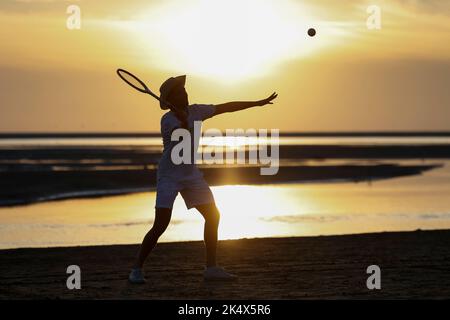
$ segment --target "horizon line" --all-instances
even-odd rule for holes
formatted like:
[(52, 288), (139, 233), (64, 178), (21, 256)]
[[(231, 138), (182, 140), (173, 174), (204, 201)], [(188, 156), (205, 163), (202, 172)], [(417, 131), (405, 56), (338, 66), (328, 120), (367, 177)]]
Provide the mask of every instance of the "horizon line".
[[(289, 136), (312, 137), (414, 137), (412, 136), (421, 137), (450, 137), (450, 131), (435, 131), (431, 130), (425, 131), (392, 131), (387, 131), (288, 131), (280, 132), (279, 136), (289, 137)], [(161, 137), (160, 133), (156, 131), (149, 132), (8, 132), (0, 133), (0, 139), (11, 138), (54, 138), (59, 137), (64, 138), (89, 138), (114, 138), (137, 137)], [(221, 132), (225, 135), (225, 130)]]

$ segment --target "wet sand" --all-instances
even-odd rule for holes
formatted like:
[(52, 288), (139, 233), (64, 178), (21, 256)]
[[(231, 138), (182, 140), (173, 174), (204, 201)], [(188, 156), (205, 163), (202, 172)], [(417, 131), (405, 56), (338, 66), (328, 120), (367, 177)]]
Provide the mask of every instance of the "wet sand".
[[(422, 298), (441, 299), (450, 297), (450, 230), (398, 232), (337, 236), (247, 239), (221, 241), (219, 245), (219, 263), (239, 276), (239, 280), (231, 283), (206, 283), (202, 280), (203, 242), (163, 243), (158, 246), (145, 267), (148, 283), (144, 285), (131, 285), (126, 280), (131, 262), (137, 249), (137, 245), (121, 245), (61, 248), (0, 250), (0, 299), (247, 299), (417, 299)], [(373, 263), (381, 267), (381, 290), (368, 290), (366, 286), (366, 268)], [(73, 264), (79, 265), (81, 269), (81, 290), (68, 290), (66, 286), (66, 267)]]
[[(161, 145), (75, 146), (6, 146), (0, 147), (0, 206), (11, 206), (28, 204), (43, 201), (122, 194), (154, 190), (156, 182), (156, 168), (161, 155)], [(279, 145), (280, 167), (276, 175), (261, 175), (259, 166), (249, 165), (199, 165), (210, 185), (243, 184), (269, 184), (278, 183), (343, 180), (348, 181), (368, 181), (420, 174), (439, 167), (444, 159), (450, 159), (450, 144), (437, 144), (383, 145), (379, 144), (361, 145), (321, 145)], [(400, 160), (411, 160), (432, 159), (433, 163), (419, 163), (404, 165)], [(245, 159), (249, 159), (249, 147), (245, 147)], [(223, 154), (227, 150), (220, 149)]]
[[(0, 206), (9, 206), (29, 204), (44, 201), (78, 198), (97, 197), (155, 190), (156, 184), (156, 169), (140, 169), (136, 170), (103, 170), (81, 171), (15, 171), (0, 172)], [(207, 168), (202, 168), (206, 180), (211, 186), (240, 184), (249, 184), (256, 185), (294, 182), (361, 181), (368, 181), (421, 174), (426, 171), (441, 167), (441, 164), (419, 165), (375, 164), (346, 164), (344, 165), (318, 165), (314, 166), (302, 165), (280, 167), (276, 175), (260, 175), (260, 167), (244, 167), (216, 168), (211, 166)]]

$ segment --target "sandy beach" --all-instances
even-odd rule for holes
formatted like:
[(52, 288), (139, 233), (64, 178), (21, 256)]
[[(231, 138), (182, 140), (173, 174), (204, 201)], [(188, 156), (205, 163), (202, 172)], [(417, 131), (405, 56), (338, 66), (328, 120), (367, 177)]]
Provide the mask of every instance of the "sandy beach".
[[(158, 246), (145, 267), (148, 283), (144, 285), (130, 285), (126, 279), (130, 264), (137, 249), (137, 245), (126, 245), (56, 248), (1, 250), (0, 255), (0, 299), (350, 299), (417, 299), (424, 298), (441, 299), (450, 297), (450, 230), (395, 232), (338, 236), (246, 239), (221, 241), (219, 245), (219, 262), (229, 270), (240, 276), (239, 280), (232, 283), (206, 283), (202, 280), (203, 242), (163, 243)], [(82, 289), (69, 291), (66, 286), (66, 267), (73, 264), (80, 265)], [(373, 263), (381, 267), (381, 290), (368, 290), (366, 286), (366, 268)]]

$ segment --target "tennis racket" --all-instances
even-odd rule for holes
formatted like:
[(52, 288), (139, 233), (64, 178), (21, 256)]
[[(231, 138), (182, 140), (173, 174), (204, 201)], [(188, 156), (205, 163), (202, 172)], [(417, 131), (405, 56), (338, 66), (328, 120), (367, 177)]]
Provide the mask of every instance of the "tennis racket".
[(162, 99), (151, 91), (144, 82), (130, 72), (119, 68), (116, 72), (120, 78), (130, 86), (139, 91), (150, 95), (159, 101), (168, 106), (170, 106), (170, 104)]

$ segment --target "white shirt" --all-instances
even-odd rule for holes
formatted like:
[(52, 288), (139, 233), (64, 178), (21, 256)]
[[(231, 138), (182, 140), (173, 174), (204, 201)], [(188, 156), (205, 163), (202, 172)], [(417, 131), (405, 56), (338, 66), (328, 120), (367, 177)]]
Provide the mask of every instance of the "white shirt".
[(162, 156), (159, 162), (158, 171), (157, 173), (158, 179), (164, 177), (173, 179), (177, 181), (194, 178), (202, 176), (202, 174), (195, 164), (193, 156), (197, 151), (194, 147), (199, 145), (200, 134), (197, 136), (194, 135), (194, 121), (203, 121), (213, 116), (215, 111), (215, 105), (206, 105), (194, 104), (189, 106), (188, 107), (188, 118), (187, 120), (191, 138), (192, 159), (190, 164), (183, 163), (177, 165), (172, 162), (171, 155), (173, 147), (180, 142), (176, 141), (171, 141), (171, 132), (177, 128), (181, 128), (181, 124), (175, 114), (171, 111), (164, 114), (161, 119), (161, 133), (163, 140), (163, 144), (164, 148)]

